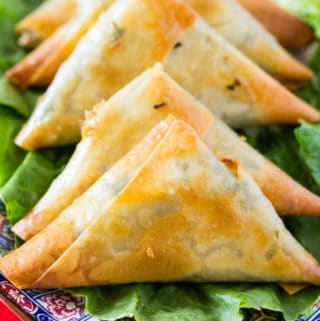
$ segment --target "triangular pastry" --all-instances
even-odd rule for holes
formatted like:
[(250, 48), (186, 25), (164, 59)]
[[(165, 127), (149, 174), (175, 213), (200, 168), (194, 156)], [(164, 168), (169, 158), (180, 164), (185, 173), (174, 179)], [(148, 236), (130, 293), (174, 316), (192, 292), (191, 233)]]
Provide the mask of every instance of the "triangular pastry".
[(219, 117), (233, 127), (243, 127), (261, 124), (288, 123), (296, 123), (299, 118), (306, 118), (312, 121), (319, 119), (320, 113), (294, 95), (245, 57), (235, 48), (205, 23), (202, 19), (198, 18), (192, 27), (180, 39), (179, 46), (170, 52), (164, 60), (164, 68), (176, 81), (189, 91)]
[(112, 97), (109, 101), (101, 103), (88, 113), (82, 129), (82, 139), (66, 168), (53, 183), (45, 195), (23, 220), (19, 222), (13, 227), (13, 231), (23, 239), (27, 240), (45, 227), (54, 219), (75, 199), (83, 193), (108, 169), (125, 154), (156, 124), (162, 119), (171, 114), (189, 123), (205, 141), (213, 153), (219, 158), (229, 158), (238, 160), (253, 176), (264, 192), (281, 214), (303, 214), (320, 215), (320, 198), (304, 188), (252, 148), (222, 122), (216, 118), (203, 106), (177, 84), (158, 65), (146, 71)]
[(39, 7), (28, 15), (17, 24), (16, 29), (17, 32), (20, 37), (19, 40), (19, 44), (24, 47), (28, 48), (32, 48), (37, 46), (40, 42), (47, 38), (58, 28), (65, 23), (76, 13), (78, 6), (78, 0), (48, 0), (43, 2)]
[(30, 211), (28, 215), (13, 227), (13, 231), (23, 239), (27, 240), (41, 230), (60, 214), (60, 212), (70, 204), (95, 182), (98, 178), (142, 139), (153, 126), (170, 114), (174, 115), (186, 121), (197, 130), (200, 135), (204, 136), (213, 123), (214, 118), (209, 111), (198, 103), (163, 72), (162, 67), (159, 65), (146, 71), (130, 83), (106, 102), (101, 102), (92, 111), (87, 113), (87, 118), (82, 127), (82, 139), (65, 169), (53, 183), (47, 192), (35, 207)]
[(298, 50), (304, 48), (308, 45), (313, 42), (315, 37), (313, 29), (306, 23), (298, 17), (283, 9), (270, 0), (257, 1), (255, 0), (237, 0), (243, 6), (259, 21), (263, 24), (265, 28), (277, 38), (281, 45), (290, 50)]
[(97, 19), (100, 14), (112, 3), (112, 0), (78, 0), (77, 13), (65, 24), (56, 30), (54, 34), (16, 65), (7, 71), (7, 76), (10, 82), (16, 86), (22, 89), (32, 86), (45, 86), (51, 82), (56, 72), (60, 66), (70, 55), (79, 41)]
[[(194, 11), (182, 1), (178, 0), (118, 0), (107, 11), (100, 16), (97, 22), (82, 39), (70, 57), (59, 70), (54, 80), (41, 100), (17, 141), (19, 145), (31, 149), (43, 147), (74, 143), (80, 141), (80, 121), (84, 119), (84, 110), (89, 109), (102, 99), (107, 99), (118, 90), (147, 68), (164, 58), (185, 31), (194, 22), (196, 15)], [(41, 137), (37, 136), (42, 131)]]
[[(182, 121), (176, 119), (149, 156), (125, 186), (118, 190), (118, 195), (105, 207), (106, 181), (103, 176), (92, 186), (96, 191), (85, 204), (81, 203), (75, 212), (78, 220), (94, 211), (94, 217), (89, 225), (67, 249), (59, 256), (55, 256), (55, 250), (44, 248), (44, 253), (38, 250), (32, 258), (45, 272), (34, 282), (35, 273), (30, 279), (29, 269), (32, 264), (29, 254), (28, 243), (38, 243), (37, 249), (43, 248), (41, 241), (37, 242), (37, 236), (7, 259), (0, 260), (0, 269), (15, 285), (42, 288), (66, 287), (139, 282), (196, 281), (236, 281), (305, 282), (320, 285), (320, 268), (317, 262), (289, 233), (268, 200), (262, 193), (252, 178), (234, 161), (225, 159), (225, 165), (216, 159), (192, 128)], [(16, 268), (16, 261), (11, 259), (18, 255), (21, 264)], [(52, 239), (51, 235), (44, 238), (46, 231), (44, 229), (42, 240)], [(52, 263), (47, 265), (47, 256)], [(24, 265), (29, 268), (24, 272)], [(20, 277), (25, 281), (20, 283)]]
[(101, 15), (98, 21), (82, 39), (70, 57), (60, 69), (51, 85), (36, 108), (33, 114), (16, 139), (17, 144), (26, 149), (30, 149), (74, 143), (80, 141), (80, 123), (84, 118), (84, 111), (93, 107), (99, 100), (108, 98), (140, 73), (158, 61), (163, 61), (165, 70), (179, 83), (188, 90), (211, 110), (231, 125), (238, 127), (252, 125), (274, 123), (295, 123), (301, 118), (314, 122), (320, 118), (320, 113), (292, 94), (260, 69), (229, 44), (200, 18), (191, 7), (179, 0), (118, 0), (106, 12)]
[[(294, 88), (300, 86), (312, 77), (312, 71), (299, 62), (280, 46), (277, 40), (269, 33), (265, 30), (261, 24), (257, 21), (245, 10), (238, 4), (236, 0), (187, 0), (204, 18), (209, 24), (213, 27), (231, 43), (264, 69), (288, 86)], [(262, 1), (254, 1), (257, 2), (264, 2)]]
[[(9, 253), (4, 259), (0, 260), (0, 271), (4, 272), (17, 287), (30, 287), (35, 280), (44, 273), (47, 268), (54, 263), (57, 258), (68, 248), (95, 219), (98, 211), (102, 209), (107, 209), (117, 195), (132, 178), (152, 152), (159, 142), (169, 129), (175, 118), (169, 115), (166, 119), (161, 122), (146, 135), (143, 141), (138, 144), (114, 166), (101, 179), (104, 185), (104, 191), (101, 200), (103, 204), (92, 201), (99, 199), (100, 189), (101, 185), (93, 186), (84, 194), (71, 205), (63, 211), (59, 217), (55, 220), (46, 228), (16, 250)], [(88, 205), (91, 207), (88, 212)], [(42, 258), (38, 261), (40, 255)], [(81, 207), (82, 211), (78, 212)]]

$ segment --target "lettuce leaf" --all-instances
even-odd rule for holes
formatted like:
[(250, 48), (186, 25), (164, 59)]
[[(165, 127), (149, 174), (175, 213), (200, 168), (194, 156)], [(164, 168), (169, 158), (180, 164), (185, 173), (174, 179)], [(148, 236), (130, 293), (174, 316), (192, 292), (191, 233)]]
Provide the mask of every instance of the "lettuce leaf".
[[(310, 124), (304, 121), (302, 121), (300, 126), (295, 129), (295, 135), (299, 145), (299, 154), (307, 167), (315, 182), (320, 186), (320, 124)], [(319, 246), (320, 242), (320, 222), (319, 217), (292, 217), (284, 220), (288, 227), (303, 246), (308, 250), (320, 261), (320, 250)]]
[[(301, 89), (297, 91), (297, 95), (318, 109), (320, 109), (320, 94), (319, 96), (320, 90), (320, 48), (318, 44), (314, 55), (309, 65), (312, 70), (314, 71), (314, 75), (312, 79)], [(320, 18), (319, 16), (319, 20), (320, 22)]]
[(11, 85), (5, 77), (0, 77), (0, 105), (5, 107), (9, 107), (13, 109), (22, 116), (27, 118), (31, 113), (33, 105), (33, 101), (29, 100), (33, 94), (33, 92), (29, 92), (28, 96), (26, 92), (22, 92), (17, 89)]
[(15, 25), (17, 21), (34, 8), (40, 4), (43, 0), (9, 0), (11, 1), (4, 0), (0, 0), (0, 28), (1, 32), (0, 51), (0, 105), (10, 107), (14, 109), (18, 113), (25, 117), (30, 116), (32, 110), (37, 96), (38, 96), (39, 92), (30, 90), (22, 92), (10, 85), (3, 74), (7, 69), (20, 60), (26, 53), (22, 48), (18, 46), (15, 31)]
[(320, 124), (310, 124), (302, 120), (300, 128), (299, 126), (295, 131), (295, 135), (299, 143), (299, 147), (300, 147), (299, 151), (312, 176), (316, 183), (320, 186)]
[(23, 151), (14, 144), (14, 138), (21, 127), (24, 121), (16, 114), (10, 110), (0, 107), (0, 118), (1, 122), (0, 131), (0, 187), (4, 185), (5, 183), (10, 177), (14, 172), (24, 158), (25, 152)]
[(0, 131), (0, 188), (5, 183), (22, 161), (26, 153), (14, 144), (14, 139), (24, 122), (23, 117), (28, 117), (31, 113), (33, 107), (39, 93), (38, 91), (31, 91), (21, 92), (8, 83), (5, 77), (0, 77), (0, 118), (1, 122)]
[(20, 60), (25, 54), (25, 51), (18, 46), (14, 27), (16, 22), (27, 13), (42, 2), (41, 0), (24, 0), (26, 1), (18, 0), (0, 0), (0, 28), (1, 32), (0, 51), (0, 71), (4, 71)]
[(72, 150), (69, 147), (67, 151), (66, 148), (48, 151), (36, 152), (29, 152), (26, 156), (22, 163), (10, 179), (3, 187), (0, 192), (2, 201), (5, 204), (7, 216), (11, 224), (15, 223), (23, 217), (36, 203), (46, 191), (55, 177), (63, 170)]
[[(293, 217), (287, 217), (283, 218), (284, 222), (287, 227), (299, 242), (320, 262), (320, 246), (319, 248), (320, 240), (319, 232), (320, 230), (320, 222), (319, 217), (301, 216), (297, 216)], [(320, 289), (319, 292), (320, 294)]]
[(297, 181), (313, 192), (320, 193), (320, 186), (318, 186), (310, 172), (310, 171), (305, 162), (304, 157), (299, 150), (299, 145), (294, 134), (294, 128), (289, 126), (280, 126), (274, 125), (274, 126), (251, 128), (239, 132), (247, 138), (247, 142), (281, 168)]
[[(288, 295), (276, 285), (264, 284), (247, 284), (243, 283), (233, 284), (203, 284), (181, 283), (179, 284), (143, 284), (95, 287), (72, 290), (71, 292), (86, 298), (86, 310), (93, 316), (102, 320), (117, 320), (134, 317), (136, 321), (218, 321), (243, 321), (242, 309), (270, 310), (282, 312), (286, 321), (295, 321), (299, 315), (307, 313), (311, 306), (319, 297), (319, 289), (312, 287), (292, 296)], [(277, 315), (277, 321), (282, 317)]]
[[(22, 92), (10, 85), (3, 74), (10, 67), (25, 55), (25, 51), (18, 46), (14, 29), (15, 23), (31, 10), (40, 4), (43, 0), (0, 0), (0, 28), (1, 32), (0, 53), (0, 117), (1, 121), (0, 132), (0, 188), (11, 178), (7, 185), (1, 189), (5, 199), (8, 200), (7, 207), (9, 217), (14, 221), (21, 217), (21, 213), (26, 211), (40, 198), (35, 195), (42, 195), (43, 191), (55, 176), (51, 171), (50, 163), (41, 161), (41, 155), (37, 158), (27, 157), (21, 167), (19, 166), (27, 153), (14, 145), (14, 138), (21, 127), (24, 121), (19, 115), (27, 118), (31, 113), (36, 100), (40, 92), (30, 90)], [(11, 201), (10, 186), (20, 190), (27, 186), (24, 181), (21, 185), (19, 185), (22, 181), (20, 175), (28, 171), (30, 172), (36, 167), (30, 159), (39, 163), (39, 167), (34, 170), (45, 175), (41, 178), (37, 178), (31, 183), (35, 185), (24, 196), (26, 200), (16, 199), (16, 207)], [(20, 168), (12, 178), (12, 175), (18, 167)], [(41, 165), (47, 165), (41, 171)], [(27, 164), (31, 165), (29, 170)], [(22, 192), (18, 194), (22, 197)], [(16, 187), (15, 183), (19, 184)]]
[(7, 80), (3, 77), (0, 77), (0, 118), (1, 122), (0, 131), (0, 188), (5, 183), (22, 161), (26, 153), (14, 144), (14, 138), (24, 123), (24, 119), (21, 117), (27, 117), (31, 113), (34, 102), (37, 98), (39, 92), (33, 91), (21, 92), (9, 84)]
[(23, 123), (23, 119), (19, 115), (27, 118), (30, 114), (34, 105), (35, 97), (38, 93), (33, 91), (21, 92), (9, 84), (3, 75), (6, 69), (10, 67), (14, 63), (20, 60), (25, 53), (17, 44), (14, 28), (15, 23), (24, 15), (41, 2), (40, 0), (30, 0), (26, 1), (16, 0), (0, 0), (0, 29), (1, 33), (0, 50), (0, 118), (1, 122), (0, 131), (0, 187), (2, 187), (22, 161), (26, 153), (19, 148), (14, 143), (14, 138), (21, 127)]

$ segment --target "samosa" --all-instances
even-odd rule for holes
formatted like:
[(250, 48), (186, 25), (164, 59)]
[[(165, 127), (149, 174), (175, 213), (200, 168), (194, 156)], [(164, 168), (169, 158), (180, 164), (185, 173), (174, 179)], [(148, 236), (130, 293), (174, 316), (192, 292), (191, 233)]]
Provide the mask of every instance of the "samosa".
[(300, 118), (316, 122), (320, 117), (320, 113), (295, 96), (265, 73), (228, 43), (202, 20), (190, 6), (179, 0), (118, 0), (104, 13), (99, 18), (97, 22), (82, 39), (70, 57), (60, 69), (51, 85), (36, 107), (35, 111), (16, 139), (18, 145), (29, 150), (45, 147), (74, 143), (80, 141), (80, 123), (84, 118), (84, 111), (89, 110), (102, 99), (107, 99), (148, 67), (159, 61), (163, 61), (165, 70), (179, 83), (188, 90), (218, 116), (234, 127), (275, 123), (296, 123)]
[(25, 89), (31, 86), (45, 86), (51, 82), (60, 66), (70, 55), (80, 40), (87, 32), (91, 25), (95, 23), (99, 16), (112, 2), (112, 0), (77, 0), (77, 13), (65, 24), (56, 30), (50, 38), (39, 46), (30, 54), (23, 59), (16, 65), (7, 71), (6, 75), (12, 84), (21, 89)]
[(88, 189), (99, 177), (132, 148), (156, 124), (168, 115), (172, 114), (185, 121), (193, 127), (206, 143), (211, 151), (218, 157), (235, 159), (251, 173), (258, 184), (280, 214), (301, 214), (320, 215), (320, 198), (310, 192), (294, 181), (286, 174), (251, 147), (221, 121), (213, 116), (208, 110), (183, 89), (164, 72), (160, 64), (146, 71), (107, 101), (99, 103), (92, 111), (87, 113), (87, 117), (82, 129), (82, 139), (66, 168), (53, 183), (47, 192), (34, 208), (19, 222), (13, 227), (13, 231), (23, 239), (27, 240), (44, 228), (78, 197)]
[[(107, 209), (110, 205), (112, 201), (117, 195), (132, 178), (143, 163), (149, 156), (162, 138), (166, 133), (175, 119), (173, 116), (169, 115), (166, 119), (162, 121), (145, 136), (144, 140), (139, 143), (124, 157), (118, 162), (105, 174), (103, 179), (104, 183), (103, 204), (93, 204), (92, 201), (99, 195), (100, 191), (93, 186), (83, 195), (82, 199), (78, 199), (61, 213), (59, 217), (29, 241), (25, 243), (15, 251), (11, 252), (2, 261), (0, 258), (0, 270), (6, 274), (17, 287), (30, 287), (33, 282), (65, 251), (94, 220), (99, 209)], [(35, 263), (40, 255), (42, 257), (41, 262)], [(87, 211), (88, 204), (91, 204), (91, 211)], [(27, 261), (23, 259), (26, 254), (29, 258)], [(84, 210), (79, 213), (79, 206)], [(18, 263), (23, 261), (23, 265)], [(16, 265), (15, 269), (11, 268)]]
[(15, 28), (19, 36), (19, 44), (22, 46), (30, 49), (35, 47), (45, 39), (47, 39), (58, 28), (71, 19), (78, 9), (78, 5), (79, 1), (75, 0), (48, 0), (43, 2), (40, 6), (20, 21)]
[[(291, 88), (295, 88), (299, 87), (312, 77), (312, 71), (299, 62), (278, 44), (278, 40), (265, 30), (262, 25), (252, 18), (250, 14), (239, 5), (236, 0), (187, 0), (204, 18), (208, 23), (231, 43), (240, 50), (247, 56), (268, 72), (287, 86)], [(273, 16), (270, 22), (273, 23)], [(264, 2), (260, 0), (254, 2)]]
[(281, 45), (290, 50), (298, 50), (304, 48), (309, 45), (314, 41), (315, 37), (313, 29), (306, 23), (298, 17), (281, 8), (271, 0), (237, 0), (243, 6), (258, 20), (263, 24), (265, 28), (277, 38)]
[[(221, 162), (214, 156), (191, 127), (181, 120), (174, 120), (164, 135), (145, 159), (136, 151), (122, 160), (129, 168), (123, 167), (123, 171), (131, 172), (121, 184), (105, 178), (108, 172), (103, 176), (81, 197), (71, 205), (73, 215), (67, 216), (68, 209), (45, 230), (0, 261), (0, 269), (17, 287), (53, 288), (139, 282), (193, 281), (198, 282), (216, 281), (303, 282), (320, 285), (320, 267), (314, 258), (296, 241), (285, 227), (269, 201), (262, 193), (250, 175), (246, 173), (236, 161), (225, 159)], [(140, 166), (130, 166), (130, 158), (141, 157)], [(110, 187), (118, 195), (110, 197)], [(64, 230), (63, 234), (58, 228), (59, 222)], [(62, 218), (65, 214), (69, 220), (65, 222)]]

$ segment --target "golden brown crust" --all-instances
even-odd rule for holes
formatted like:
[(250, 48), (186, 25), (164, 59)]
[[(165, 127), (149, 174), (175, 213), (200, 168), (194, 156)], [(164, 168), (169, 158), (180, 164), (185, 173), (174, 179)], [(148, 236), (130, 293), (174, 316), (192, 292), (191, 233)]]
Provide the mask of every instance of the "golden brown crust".
[(171, 51), (164, 61), (164, 68), (173, 78), (196, 97), (216, 115), (232, 127), (240, 127), (255, 126), (259, 124), (292, 123), (297, 123), (300, 118), (314, 122), (320, 119), (320, 113), (309, 105), (297, 97), (232, 46), (222, 37), (199, 18), (191, 29), (187, 31), (180, 40), (182, 46)]
[(24, 244), (16, 250), (11, 252), (0, 260), (0, 269), (18, 288), (26, 288), (30, 286), (32, 282), (38, 278), (47, 268), (49, 266), (54, 263), (67, 247), (76, 239), (77, 235), (71, 223), (64, 220), (61, 222), (57, 221), (57, 223), (52, 225), (35, 236), (31, 241)]
[(227, 158), (223, 158), (219, 160), (232, 172), (235, 177), (238, 177), (239, 165), (239, 164), (238, 160), (235, 160)]
[[(56, 71), (56, 69), (69, 55), (73, 49), (70, 43), (64, 41), (62, 34), (56, 33), (44, 42), (17, 64), (7, 71), (6, 75), (8, 79), (12, 84), (21, 89), (25, 89), (33, 85), (39, 87), (48, 85), (52, 80)], [(42, 75), (38, 73), (40, 68), (41, 70)]]
[[(249, 83), (244, 83), (244, 86), (248, 85), (252, 92), (256, 93), (255, 99), (257, 104), (264, 107), (259, 110), (265, 118), (265, 124), (284, 123), (291, 124), (296, 124), (301, 118), (311, 122), (319, 121), (320, 117), (320, 112), (292, 93), (284, 88), (282, 85), (270, 77), (266, 74), (261, 73), (256, 79), (253, 75), (248, 75), (249, 77), (245, 79)], [(243, 70), (243, 74), (245, 74), (246, 70)]]
[(57, 74), (44, 96), (43, 101), (38, 104), (33, 114), (20, 133), (16, 141), (22, 148), (33, 149), (44, 147), (48, 136), (50, 145), (61, 145), (65, 143), (78, 142), (80, 135), (80, 126), (62, 129), (57, 136), (56, 132), (56, 126), (51, 127), (53, 123), (47, 122), (44, 118), (53, 118), (55, 122), (62, 124), (64, 118), (78, 119), (78, 124), (83, 120), (85, 110), (91, 110), (96, 103), (103, 99), (108, 99), (117, 91), (137, 76), (144, 70), (165, 57), (187, 28), (191, 26), (196, 18), (196, 13), (182, 1), (157, 0), (115, 2), (107, 11), (102, 14), (97, 22), (89, 31)]
[(294, 240), (263, 195), (259, 191), (251, 178), (240, 169), (236, 178), (220, 163), (212, 155), (201, 142), (193, 130), (181, 121), (176, 121), (144, 164), (106, 211), (99, 214), (99, 218), (94, 222), (32, 286), (37, 287), (53, 287), (58, 285), (64, 287), (87, 285), (153, 281), (173, 281), (178, 280), (201, 281), (276, 281), (283, 280), (296, 282), (303, 281), (320, 284), (320, 269), (315, 260)]
[[(44, 97), (20, 133), (16, 141), (18, 145), (26, 149), (31, 149), (77, 142), (80, 136), (80, 127), (70, 126), (57, 132), (55, 123), (64, 124), (64, 118), (72, 118), (79, 123), (84, 119), (84, 110), (90, 110), (100, 99), (107, 99), (123, 86), (157, 61), (164, 61), (165, 67), (169, 74), (220, 117), (233, 127), (238, 127), (274, 123), (296, 123), (300, 118), (312, 121), (318, 120), (320, 116), (318, 112), (291, 94), (230, 45), (201, 19), (197, 15), (189, 6), (177, 0), (169, 2), (164, 1), (153, 3), (149, 1), (143, 6), (143, 2), (126, 1), (122, 4), (122, 9), (118, 10), (119, 3), (115, 2), (113, 6), (102, 15), (99, 20), (89, 31), (74, 51), (72, 55), (59, 71)], [(178, 41), (185, 42), (182, 46), (174, 47)], [(54, 124), (46, 120), (50, 118), (54, 119)], [(168, 17), (169, 6), (172, 14)], [(208, 64), (208, 58), (213, 62)], [(124, 65), (124, 61), (131, 62)]]
[(109, 168), (132, 148), (156, 123), (167, 117), (170, 113), (188, 122), (202, 137), (215, 120), (208, 110), (202, 107), (189, 95), (172, 80), (168, 75), (164, 73), (159, 64), (141, 75), (111, 98), (109, 101), (100, 103), (92, 111), (87, 112), (87, 116), (82, 128), (82, 141), (79, 145), (72, 159), (63, 173), (59, 176), (39, 203), (20, 221), (13, 227), (13, 231), (23, 239), (27, 240), (44, 228), (66, 207), (77, 197), (81, 195), (97, 179)]
[[(22, 246), (5, 257), (0, 260), (0, 269), (17, 287), (24, 288), (30, 287), (33, 282), (43, 274), (54, 261), (58, 259), (67, 248), (72, 244), (94, 219), (95, 213), (88, 214), (87, 211), (93, 211), (92, 207), (88, 208), (88, 203), (97, 195), (94, 193), (77, 200), (68, 208), (54, 221), (43, 230)], [(104, 200), (104, 205), (114, 197), (118, 189), (117, 184), (127, 184), (126, 180), (130, 178), (130, 171), (128, 176), (126, 170), (131, 170), (141, 165), (168, 130), (171, 124), (174, 120), (174, 116), (168, 116), (165, 120), (158, 124), (152, 131), (148, 133), (144, 140), (139, 144), (109, 171), (106, 178), (105, 188), (108, 192)], [(80, 214), (78, 207), (83, 209)], [(114, 184), (109, 183), (114, 181)]]
[(246, 8), (250, 13), (264, 25), (264, 27), (272, 33), (284, 47), (290, 50), (297, 50), (305, 47), (314, 40), (314, 33), (311, 27), (309, 26), (297, 17), (291, 14), (278, 6), (274, 2), (267, 0), (238, 0), (240, 4)]
[[(78, 118), (71, 115), (61, 117), (53, 117), (49, 119), (47, 123), (42, 124), (35, 129), (30, 130), (27, 125), (27, 124), (23, 126), (21, 130), (18, 134), (15, 139), (15, 143), (20, 146), (27, 150), (33, 150), (37, 148), (43, 148), (52, 146), (56, 146), (56, 140), (59, 139), (60, 145), (68, 145), (80, 140), (80, 134), (78, 129), (80, 125), (80, 122)], [(51, 133), (46, 133), (46, 129), (49, 124), (51, 129)], [(62, 133), (66, 130), (71, 133), (67, 136)]]
[[(72, 17), (76, 14), (78, 6), (77, 0), (51, 0), (46, 2), (33, 12), (27, 16), (21, 21), (17, 24), (16, 29), (17, 33), (22, 36), (22, 41), (21, 45), (25, 47), (31, 48), (42, 41), (47, 38)], [(38, 40), (35, 42), (33, 41)]]
[(190, 124), (206, 142), (213, 153), (220, 158), (237, 159), (253, 176), (265, 194), (272, 202), (280, 215), (285, 214), (297, 215), (301, 214), (320, 215), (320, 198), (313, 194), (295, 182), (287, 175), (243, 141), (230, 129), (220, 121), (214, 118), (212, 114), (176, 83), (163, 71), (161, 66), (157, 65), (142, 74), (106, 102), (102, 102), (88, 113), (82, 129), (82, 140), (64, 172), (57, 178), (40, 202), (19, 222), (13, 227), (13, 231), (23, 239), (27, 240), (45, 227), (92, 184), (102, 175), (103, 171), (109, 168), (140, 140), (147, 131), (159, 121), (171, 113)]
[[(220, 163), (200, 140), (195, 131), (182, 121), (175, 120), (171, 117), (159, 136), (155, 129), (152, 136), (154, 141), (147, 137), (136, 148), (120, 161), (123, 170), (131, 173), (122, 188), (112, 189), (115, 196), (107, 206), (103, 205), (109, 197), (106, 188), (110, 174), (120, 163), (116, 165), (43, 231), (17, 250), (0, 260), (0, 269), (18, 287), (69, 287), (87, 285), (134, 282), (187, 280), (192, 281), (271, 281), (320, 283), (320, 268), (316, 261), (297, 243), (286, 229), (269, 202), (260, 191), (250, 176), (239, 167), (236, 176)], [(137, 153), (143, 154), (136, 169)], [(228, 159), (227, 163), (233, 166), (235, 162)], [(148, 145), (152, 147), (152, 152), (145, 149)], [(59, 229), (64, 221), (62, 233)]]
[(53, 79), (57, 71), (61, 65), (70, 55), (80, 40), (97, 19), (100, 13), (107, 7), (108, 1), (99, 3), (98, 2), (87, 8), (87, 12), (78, 12), (78, 14), (66, 24), (60, 28), (38, 47), (29, 54), (21, 61), (9, 70), (6, 75), (10, 82), (20, 89), (25, 89), (29, 87), (43, 87), (49, 85)]
[[(306, 189), (298, 183), (292, 179), (284, 172), (272, 164), (266, 162), (266, 166), (262, 170), (262, 174), (258, 182), (262, 189), (277, 209), (280, 214), (285, 215), (303, 215), (320, 216), (320, 198)], [(276, 189), (281, 191), (281, 193), (275, 193)]]
[(280, 71), (278, 72), (272, 73), (272, 71), (269, 71), (270, 74), (277, 79), (286, 87), (291, 90), (296, 90), (300, 88), (308, 81), (312, 78), (314, 74), (312, 70), (306, 66), (301, 63), (297, 63), (297, 60), (296, 60), (292, 58), (292, 60), (288, 59), (287, 63), (291, 66), (292, 66), (291, 73), (289, 74), (281, 74), (281, 69), (280, 65), (276, 67), (274, 67)]
[(205, 142), (209, 148), (219, 159), (224, 158), (236, 159), (244, 167), (248, 170), (264, 193), (272, 203), (279, 215), (309, 215), (320, 216), (320, 197), (312, 193), (295, 181), (278, 167), (261, 155), (255, 149), (250, 146), (224, 124), (220, 121), (216, 121), (204, 137)]
[(290, 295), (293, 295), (301, 291), (310, 286), (309, 284), (297, 284), (283, 283), (278, 284)]
[[(210, 25), (220, 33), (231, 43), (261, 67), (290, 88), (297, 88), (303, 84), (312, 77), (312, 71), (294, 58), (280, 46), (274, 37), (270, 34), (249, 14), (238, 4), (236, 0), (187, 0), (206, 20)], [(256, 4), (262, 1), (255, 1)]]

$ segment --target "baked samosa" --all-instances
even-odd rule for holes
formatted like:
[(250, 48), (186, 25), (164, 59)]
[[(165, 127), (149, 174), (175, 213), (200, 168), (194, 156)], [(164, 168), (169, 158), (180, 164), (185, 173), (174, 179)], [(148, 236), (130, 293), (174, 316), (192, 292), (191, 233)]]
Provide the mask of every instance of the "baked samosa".
[(35, 10), (24, 18), (24, 19), (17, 24), (16, 30), (20, 37), (19, 40), (19, 44), (22, 46), (30, 49), (35, 47), (42, 41), (47, 38), (58, 28), (69, 20), (76, 12), (78, 8), (78, 4), (77, 0), (47, 0)]
[(312, 71), (300, 63), (281, 47), (276, 39), (269, 33), (245, 10), (238, 4), (236, 0), (187, 0), (205, 19), (211, 25), (231, 43), (238, 48), (245, 54), (263, 68), (289, 87), (294, 88), (298, 87), (312, 77)]
[(212, 152), (219, 158), (228, 158), (235, 159), (251, 173), (263, 191), (272, 202), (280, 214), (303, 214), (320, 215), (320, 198), (303, 188), (278, 168), (252, 148), (222, 122), (216, 118), (203, 106), (184, 90), (163, 71), (160, 64), (146, 71), (112, 97), (109, 101), (98, 104), (92, 111), (87, 113), (87, 117), (82, 129), (82, 139), (66, 168), (53, 183), (45, 195), (29, 213), (13, 227), (13, 231), (23, 239), (27, 240), (44, 228), (78, 197), (88, 189), (99, 177), (124, 155), (156, 124), (170, 113), (190, 124), (207, 144)]
[(16, 139), (18, 145), (29, 150), (45, 147), (74, 143), (80, 141), (80, 123), (84, 118), (84, 111), (90, 109), (102, 99), (107, 99), (118, 90), (147, 68), (152, 66), (156, 61), (163, 61), (165, 70), (179, 83), (188, 90), (211, 110), (232, 126), (239, 127), (250, 125), (277, 123), (296, 123), (300, 118), (312, 121), (319, 120), (320, 113), (288, 91), (230, 45), (201, 19), (191, 7), (179, 0), (118, 0), (104, 13), (99, 18), (97, 22), (82, 39), (70, 57), (60, 69), (51, 85), (37, 106), (33, 114)]
[[(317, 262), (289, 233), (268, 200), (262, 193), (252, 178), (234, 161), (225, 159), (224, 164), (216, 159), (192, 128), (182, 121), (176, 119), (164, 136), (127, 183), (117, 188), (118, 194), (109, 203), (108, 182), (103, 175), (92, 187), (96, 192), (92, 194), (91, 189), (78, 200), (78, 206), (73, 205), (74, 215), (83, 225), (82, 218), (94, 217), (86, 228), (64, 252), (58, 245), (47, 250), (47, 240), (56, 239), (57, 235), (51, 235), (45, 230), (16, 251), (0, 261), (0, 269), (16, 286), (44, 288), (86, 286), (93, 285), (140, 282), (195, 281), (238, 281), (303, 282), (320, 285), (320, 268)], [(73, 222), (67, 225), (71, 232), (59, 233), (59, 239), (69, 239), (78, 225)], [(34, 264), (37, 272), (45, 271), (35, 282)], [(93, 195), (88, 199), (88, 192)], [(87, 202), (81, 200), (87, 197)]]
[(297, 50), (305, 47), (314, 41), (315, 38), (313, 29), (306, 23), (296, 16), (283, 9), (270, 0), (237, 0), (243, 6), (259, 21), (263, 24), (265, 28), (275, 36), (279, 41), (281, 45), (290, 50)]
[(12, 68), (7, 71), (6, 75), (10, 82), (20, 89), (24, 89), (31, 86), (36, 87), (45, 86), (51, 82), (56, 72), (60, 66), (70, 55), (79, 41), (97, 19), (100, 14), (112, 3), (112, 0), (78, 0), (77, 12), (71, 20), (62, 26), (49, 38)]
[[(105, 184), (102, 198), (103, 204), (99, 203), (93, 203), (99, 194), (100, 185), (93, 186), (83, 195), (61, 213), (60, 216), (42, 231), (15, 251), (8, 254), (4, 259), (0, 259), (0, 271), (4, 272), (17, 287), (28, 287), (49, 268), (78, 237), (95, 219), (99, 209), (107, 209), (117, 195), (134, 176), (143, 163), (149, 156), (162, 138), (169, 129), (175, 118), (169, 115), (165, 120), (160, 123), (147, 134), (143, 141), (136, 145), (133, 149), (105, 174), (101, 180)], [(87, 207), (90, 203), (91, 210), (88, 212)], [(41, 261), (36, 262), (41, 255)], [(23, 259), (27, 254), (28, 260)], [(79, 212), (79, 207), (84, 210)]]

